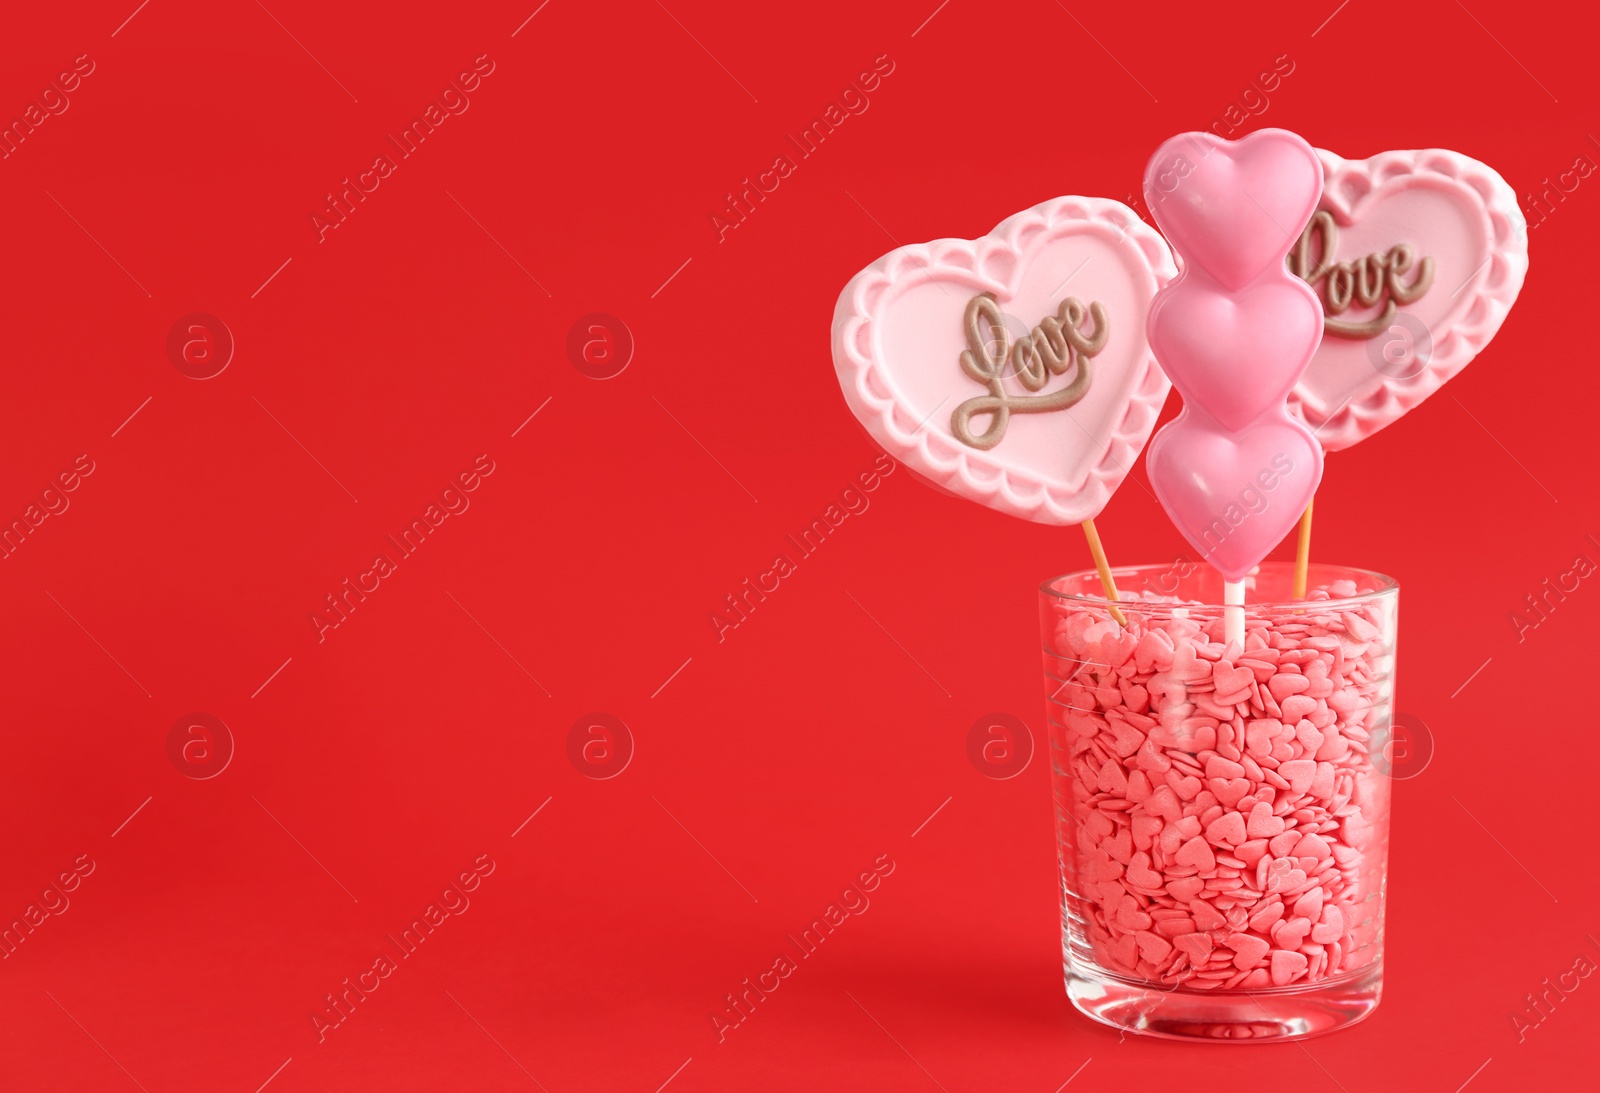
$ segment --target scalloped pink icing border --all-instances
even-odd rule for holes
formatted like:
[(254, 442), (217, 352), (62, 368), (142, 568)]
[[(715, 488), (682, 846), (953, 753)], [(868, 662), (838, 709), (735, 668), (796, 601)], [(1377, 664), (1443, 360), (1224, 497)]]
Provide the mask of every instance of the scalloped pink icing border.
[(1009, 293), (1013, 287), (990, 271), (989, 262), (999, 256), (1011, 264), (1005, 275), (1015, 278), (1025, 248), (1039, 232), (1052, 230), (1065, 221), (1104, 225), (1126, 235), (1160, 290), (1177, 274), (1166, 241), (1125, 205), (1107, 198), (1058, 197), (1008, 218), (977, 240), (949, 238), (897, 248), (857, 274), (843, 290), (835, 310), (832, 332), (834, 362), (847, 403), (872, 436), (890, 453), (939, 485), (1003, 512), (1044, 524), (1075, 524), (1098, 515), (1147, 442), (1171, 386), (1147, 347), (1137, 366), (1140, 372), (1128, 407), (1097, 462), (1075, 486), (1052, 485), (1004, 468), (983, 452), (968, 448), (950, 436), (928, 429), (897, 401), (892, 379), (879, 369), (870, 352), (876, 310), (890, 285), (905, 276), (926, 275), (941, 268), (964, 273), (991, 290)]
[[(1528, 266), (1526, 225), (1513, 190), (1494, 169), (1464, 154), (1442, 149), (1397, 150), (1380, 153), (1365, 160), (1347, 160), (1318, 148), (1325, 172), (1325, 205), (1345, 217), (1381, 185), (1403, 174), (1431, 174), (1465, 184), (1482, 198), (1493, 232), (1490, 266), (1477, 291), (1462, 311), (1462, 319), (1435, 335), (1430, 363), (1414, 377), (1389, 379), (1370, 394), (1322, 416), (1312, 414), (1302, 398), (1299, 384), (1289, 398), (1290, 409), (1314, 430), (1326, 451), (1340, 451), (1378, 432), (1430, 396), (1474, 359), (1499, 329), (1522, 287)], [(1352, 176), (1364, 177), (1369, 184), (1368, 192), (1347, 205), (1334, 185)]]

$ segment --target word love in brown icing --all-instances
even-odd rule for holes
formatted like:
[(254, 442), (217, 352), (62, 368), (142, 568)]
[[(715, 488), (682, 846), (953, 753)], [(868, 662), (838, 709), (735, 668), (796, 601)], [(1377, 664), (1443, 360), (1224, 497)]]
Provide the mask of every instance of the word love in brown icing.
[[(1409, 304), (1424, 295), (1434, 282), (1435, 262), (1430, 256), (1417, 261), (1414, 247), (1402, 242), (1383, 252), (1376, 252), (1361, 258), (1343, 262), (1332, 261), (1337, 242), (1337, 228), (1331, 211), (1318, 210), (1287, 258), (1290, 272), (1306, 281), (1321, 295), (1325, 316), (1325, 333), (1354, 338), (1370, 338), (1387, 332), (1398, 304)], [(1362, 307), (1384, 306), (1378, 315), (1367, 321), (1337, 319), (1353, 302)], [(1415, 275), (1408, 284), (1402, 277), (1415, 266)], [(1319, 258), (1312, 259), (1314, 239)]]
[[(1089, 359), (1102, 351), (1109, 333), (1106, 311), (1098, 301), (1087, 305), (1073, 296), (1064, 300), (1055, 316), (1047, 316), (1031, 333), (1014, 342), (1004, 323), (1005, 317), (991, 293), (974, 296), (965, 309), (964, 324), (969, 348), (960, 354), (961, 370), (972, 379), (987, 386), (989, 394), (964, 401), (952, 414), (951, 430), (959, 441), (979, 450), (990, 450), (1003, 439), (1011, 413), (1041, 413), (1070, 407), (1086, 396), (1092, 379)], [(1077, 371), (1069, 385), (1044, 395), (1012, 395), (1003, 388), (1006, 365), (1024, 389), (1035, 392), (1044, 388), (1052, 376), (1062, 375), (1075, 365)], [(970, 421), (976, 415), (989, 415), (989, 426), (981, 433), (973, 434)], [(1085, 319), (1092, 320), (1092, 335), (1084, 334)]]

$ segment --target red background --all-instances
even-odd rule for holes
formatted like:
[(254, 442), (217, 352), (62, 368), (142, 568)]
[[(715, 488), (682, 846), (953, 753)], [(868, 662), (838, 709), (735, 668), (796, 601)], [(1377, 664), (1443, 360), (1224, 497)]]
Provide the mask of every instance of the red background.
[[(237, 2), (97, 0), (11, 7), (0, 26), (0, 116), (15, 117), (83, 53), (95, 70), (0, 167), (6, 214), (0, 519), (15, 520), (82, 453), (96, 469), (0, 568), (6, 674), (1, 915), (10, 922), (80, 854), (96, 869), (0, 966), (0, 1084), (9, 1089), (247, 1090), (672, 1089), (1079, 1090), (1147, 1083), (1234, 1090), (1241, 1078), (1314, 1090), (1572, 1088), (1591, 1079), (1600, 987), (1586, 980), (1520, 1041), (1510, 1018), (1600, 937), (1592, 843), (1593, 659), (1600, 593), (1586, 582), (1519, 639), (1510, 614), (1594, 545), (1592, 299), (1600, 178), (1583, 181), (1534, 230), (1523, 298), (1483, 358), (1400, 424), (1331, 461), (1318, 504), (1317, 557), (1393, 573), (1403, 584), (1400, 708), (1432, 728), (1433, 764), (1396, 788), (1385, 1003), (1366, 1025), (1303, 1045), (1224, 1049), (1127, 1040), (1075, 1016), (1062, 991), (1046, 761), (996, 781), (967, 760), (967, 730), (985, 714), (1015, 713), (1044, 747), (1033, 586), (1088, 561), (1076, 531), (1029, 525), (931, 491), (900, 470), (724, 642), (708, 615), (828, 506), (876, 454), (838, 394), (827, 347), (832, 304), (849, 275), (899, 242), (978, 233), (1055, 194), (1128, 195), (1160, 139), (1215, 122), (1280, 54), (1295, 64), (1259, 118), (1350, 157), (1435, 144), (1482, 157), (1525, 194), (1597, 148), (1591, 35), (1549, 9), (1509, 3), (1120, 5), (1051, 3), (584, 4), (360, 5)], [(321, 643), (309, 616), (482, 453), (496, 468), (454, 516)], [(881, 854), (897, 865), (870, 902), (720, 1043), (710, 1017)], [(476, 57), (495, 69), (436, 133), (321, 243), (310, 216)], [(895, 64), (870, 101), (720, 243), (710, 217), (880, 54)], [(310, 1018), (481, 854), (496, 864), (470, 901), (320, 1042)], [(1114, 561), (1166, 561), (1186, 549), (1142, 483), (1142, 466), (1098, 522)], [(568, 328), (590, 311), (620, 317), (637, 341), (625, 373), (596, 382), (568, 360)], [(167, 359), (168, 330), (193, 311), (222, 319), (238, 345), (225, 372), (199, 383)], [(619, 777), (597, 781), (568, 758), (569, 727), (595, 711), (627, 723), (638, 751)], [(225, 722), (237, 751), (220, 776), (198, 781), (167, 756), (168, 730), (196, 710)]]

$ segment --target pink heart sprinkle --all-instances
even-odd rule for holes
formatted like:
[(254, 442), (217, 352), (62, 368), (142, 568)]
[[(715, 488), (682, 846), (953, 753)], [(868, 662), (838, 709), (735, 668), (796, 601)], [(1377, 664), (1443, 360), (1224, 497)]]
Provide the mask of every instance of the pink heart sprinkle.
[(1186, 801), (1191, 801), (1201, 792), (1203, 785), (1199, 778), (1191, 776), (1174, 778), (1169, 774), (1169, 783), (1180, 798)]
[(1125, 875), (1128, 882), (1135, 887), (1152, 891), (1158, 891), (1163, 887), (1164, 877), (1151, 869), (1149, 855), (1141, 851), (1135, 854), (1127, 868)]
[(1270, 970), (1272, 983), (1276, 986), (1287, 986), (1306, 972), (1309, 960), (1303, 953), (1281, 950), (1272, 952)]
[(1209, 934), (1201, 932), (1193, 932), (1184, 934), (1174, 939), (1173, 945), (1188, 956), (1192, 965), (1198, 967), (1207, 961), (1214, 947), (1213, 942)]
[(1172, 943), (1154, 933), (1142, 930), (1135, 935), (1140, 953), (1150, 964), (1158, 964), (1170, 954), (1173, 948)]
[(1102, 846), (1113, 858), (1125, 866), (1130, 862), (1133, 852), (1132, 840), (1129, 832), (1123, 831), (1103, 841)]
[(1227, 924), (1225, 918), (1209, 903), (1202, 899), (1195, 899), (1190, 901), (1190, 908), (1197, 930), (1208, 931), (1223, 929)]
[(1194, 867), (1203, 873), (1216, 869), (1215, 855), (1210, 845), (1201, 836), (1195, 836), (1184, 843), (1175, 856), (1175, 860), (1180, 864)]
[(1236, 933), (1228, 936), (1227, 945), (1235, 952), (1234, 966), (1240, 970), (1249, 970), (1259, 964), (1269, 951), (1271, 945), (1265, 940), (1250, 934)]
[(1309, 789), (1316, 774), (1316, 763), (1311, 760), (1295, 760), (1279, 765), (1278, 773), (1290, 783), (1291, 792), (1298, 796), (1304, 794)]
[(1244, 768), (1239, 764), (1223, 757), (1214, 755), (1207, 759), (1205, 767), (1206, 777), (1213, 779), (1228, 779), (1241, 777), (1245, 772)]
[(1269, 838), (1282, 834), (1285, 826), (1284, 819), (1273, 815), (1272, 805), (1260, 801), (1252, 810), (1248, 819), (1247, 828), (1248, 834), (1253, 838)]
[(1285, 913), (1284, 906), (1281, 901), (1275, 901), (1267, 904), (1248, 919), (1250, 928), (1258, 932), (1267, 931), (1279, 921)]
[(1206, 827), (1205, 838), (1213, 844), (1229, 847), (1245, 842), (1246, 828), (1244, 817), (1237, 812), (1230, 811), (1225, 813)]
[(1330, 905), (1323, 911), (1323, 921), (1311, 929), (1310, 934), (1312, 941), (1320, 943), (1328, 943), (1336, 941), (1343, 935), (1344, 929), (1343, 916), (1336, 906)]
[(1251, 790), (1253, 784), (1244, 777), (1229, 779), (1213, 779), (1208, 783), (1211, 791), (1223, 805), (1231, 809), (1237, 807), (1239, 803)]
[(1278, 947), (1291, 950), (1299, 948), (1311, 927), (1310, 921), (1302, 917), (1294, 917), (1280, 922), (1271, 929), (1273, 940)]
[(1137, 901), (1130, 897), (1125, 899), (1120, 909), (1116, 920), (1124, 929), (1133, 930), (1146, 930), (1153, 924), (1150, 916), (1140, 911)]
[(1204, 889), (1205, 885), (1204, 879), (1199, 877), (1185, 877), (1170, 881), (1166, 886), (1167, 893), (1175, 900), (1181, 903), (1190, 901)]
[(1291, 830), (1282, 833), (1268, 841), (1270, 849), (1274, 857), (1284, 861), (1291, 856), (1293, 849), (1302, 837), (1299, 832)]
[(1321, 861), (1331, 857), (1331, 851), (1326, 841), (1316, 834), (1307, 834), (1299, 840), (1290, 855), (1297, 858), (1309, 856)]
[[(1160, 819), (1153, 816), (1140, 814), (1133, 817), (1131, 825), (1132, 838), (1135, 846), (1142, 851), (1148, 850), (1153, 843), (1155, 837), (1165, 827)], [(1144, 855), (1135, 854), (1134, 862)], [(1145, 863), (1148, 867), (1148, 858)]]
[(1146, 808), (1152, 814), (1170, 821), (1176, 820), (1182, 816), (1182, 807), (1171, 787), (1166, 785), (1162, 785), (1153, 791), (1146, 802)]
[[(1124, 723), (1114, 722), (1111, 727), (1115, 742), (1114, 751), (1119, 756), (1125, 758), (1135, 753), (1143, 743), (1145, 738), (1144, 734)], [(1115, 692), (1120, 697), (1121, 692)]]
[(1298, 897), (1294, 904), (1293, 910), (1295, 915), (1305, 917), (1311, 921), (1318, 921), (1321, 916), (1325, 897), (1321, 887), (1312, 889)]
[(1253, 674), (1245, 669), (1236, 669), (1219, 662), (1213, 677), (1217, 694), (1231, 694), (1237, 691), (1247, 691), (1254, 678)]
[(1281, 704), (1289, 697), (1300, 694), (1308, 690), (1312, 684), (1302, 675), (1289, 673), (1279, 673), (1269, 680), (1268, 687), (1273, 696)]
[(1315, 700), (1304, 696), (1296, 694), (1280, 700), (1281, 708), (1284, 720), (1293, 723), (1307, 717), (1316, 710), (1317, 704)]
[(1268, 852), (1268, 844), (1266, 839), (1253, 839), (1237, 845), (1233, 852), (1233, 856), (1244, 862), (1247, 867), (1255, 868), (1260, 860)]

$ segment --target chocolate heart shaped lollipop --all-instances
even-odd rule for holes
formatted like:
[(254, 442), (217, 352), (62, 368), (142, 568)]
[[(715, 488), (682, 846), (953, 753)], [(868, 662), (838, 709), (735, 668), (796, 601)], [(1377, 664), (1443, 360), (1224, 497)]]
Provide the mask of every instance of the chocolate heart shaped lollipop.
[(851, 279), (838, 300), (833, 323), (833, 356), (845, 398), (858, 419), (889, 453), (940, 486), (1001, 511), (1046, 524), (1078, 524), (1099, 514), (1148, 438), (1170, 387), (1150, 352), (1145, 319), (1154, 296), (1177, 272), (1165, 242), (1122, 203), (1099, 198), (1061, 197), (1015, 215), (978, 240), (947, 239), (897, 248)]
[(1318, 209), (1289, 256), (1289, 268), (1316, 289), (1326, 314), (1323, 342), (1290, 398), (1290, 408), (1313, 428), (1325, 450), (1341, 450), (1373, 434), (1421, 402), (1468, 364), (1494, 336), (1520, 291), (1527, 269), (1527, 232), (1514, 192), (1492, 168), (1459, 153), (1436, 150), (1386, 152), (1365, 160), (1347, 160), (1319, 150), (1326, 178)]

